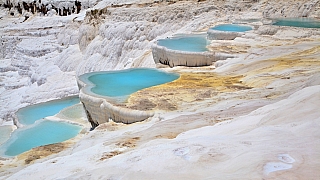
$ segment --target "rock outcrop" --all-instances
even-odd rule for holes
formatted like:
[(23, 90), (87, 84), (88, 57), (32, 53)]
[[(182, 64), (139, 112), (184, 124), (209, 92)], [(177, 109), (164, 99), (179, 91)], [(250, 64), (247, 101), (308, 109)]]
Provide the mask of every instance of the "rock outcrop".
[(225, 31), (221, 31), (210, 29), (209, 29), (207, 33), (207, 38), (210, 40), (233, 40), (237, 37), (240, 37), (245, 33), (241, 32), (233, 32)]
[(215, 53), (213, 52), (189, 52), (176, 50), (172, 50), (165, 47), (164, 46), (154, 45), (153, 47), (152, 45), (152, 50), (153, 58), (155, 63), (160, 63), (165, 65), (169, 65), (171, 67), (178, 66), (182, 66), (195, 67), (212, 65), (213, 62), (215, 62)]

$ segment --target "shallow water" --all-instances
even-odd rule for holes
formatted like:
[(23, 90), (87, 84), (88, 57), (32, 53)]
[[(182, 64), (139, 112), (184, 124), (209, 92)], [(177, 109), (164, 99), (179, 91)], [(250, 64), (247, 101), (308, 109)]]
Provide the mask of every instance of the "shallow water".
[(320, 28), (320, 21), (310, 18), (284, 18), (282, 19), (274, 19), (275, 23), (273, 23), (273, 25), (284, 26), (300, 27), (307, 28)]
[(212, 28), (209, 29), (221, 31), (236, 32), (243, 32), (247, 31), (252, 30), (252, 27), (248, 26), (239, 25), (233, 24), (221, 24), (223, 25), (218, 25)]
[(70, 97), (58, 100), (55, 100), (37, 104), (28, 106), (19, 110), (17, 113), (18, 118), (20, 123), (25, 125), (29, 125), (34, 123), (37, 120), (39, 120), (46, 117), (55, 115), (56, 114), (63, 109), (69, 106), (71, 106), (80, 102), (79, 97)]
[(13, 127), (10, 125), (6, 125), (8, 126), (0, 126), (0, 145), (2, 144), (10, 138), (10, 135), (13, 130)]
[(100, 72), (89, 73), (84, 75), (79, 78), (81, 79), (86, 78), (95, 85), (90, 90), (94, 93), (102, 96), (115, 97), (123, 96), (127, 96), (135, 92), (145, 88), (165, 83), (178, 79), (179, 75), (158, 70), (154, 69), (144, 68), (134, 68), (136, 69), (131, 69), (118, 71)]
[(70, 124), (70, 123), (54, 121), (46, 120), (37, 121), (34, 125), (27, 126), (14, 131), (8, 141), (0, 147), (0, 152), (6, 156), (15, 156), (31, 149), (35, 147), (61, 142), (67, 140), (76, 136), (81, 130), (81, 126)]
[(80, 121), (84, 122), (82, 121), (88, 122), (85, 118), (86, 116), (85, 111), (82, 104), (78, 104), (65, 108), (62, 110), (56, 115), (55, 116), (61, 119), (65, 119), (73, 121), (76, 120), (77, 122)]
[(209, 50), (205, 47), (209, 44), (209, 42), (206, 38), (206, 35), (180, 35), (175, 37), (164, 39), (160, 39), (157, 44), (160, 46), (163, 46), (169, 49), (176, 50), (192, 52), (204, 52)]

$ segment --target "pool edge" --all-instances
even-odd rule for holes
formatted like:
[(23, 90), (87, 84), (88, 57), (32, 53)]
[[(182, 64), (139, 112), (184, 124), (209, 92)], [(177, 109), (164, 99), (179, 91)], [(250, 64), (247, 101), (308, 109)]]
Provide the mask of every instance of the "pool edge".
[[(147, 111), (133, 110), (128, 108), (122, 107), (117, 106), (112, 104), (108, 97), (101, 96), (86, 92), (87, 87), (93, 84), (88, 81), (86, 76), (80, 75), (82, 76), (77, 77), (77, 82), (79, 89), (79, 96), (80, 100), (83, 105), (88, 120), (91, 124), (92, 128), (93, 129), (99, 125), (108, 122), (110, 118), (115, 122), (128, 124), (145, 120), (150, 117), (154, 115), (154, 111)], [(101, 73), (100, 71), (96, 73)]]

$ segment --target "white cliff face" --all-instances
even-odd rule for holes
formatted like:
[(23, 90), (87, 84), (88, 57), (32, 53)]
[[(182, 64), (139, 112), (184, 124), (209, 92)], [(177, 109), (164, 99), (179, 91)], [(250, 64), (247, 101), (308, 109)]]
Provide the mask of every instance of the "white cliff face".
[[(80, 48), (85, 54), (84, 58), (76, 68), (77, 73), (80, 74), (95, 70), (100, 70), (121, 69), (133, 67), (140, 67), (144, 60), (139, 58), (147, 53), (155, 42), (156, 38), (162, 37), (166, 34), (171, 35), (179, 29), (185, 24), (193, 20), (191, 17), (194, 14), (206, 14), (214, 9), (214, 5), (209, 7), (202, 5), (196, 8), (184, 7), (183, 5), (171, 8), (165, 7), (136, 8), (134, 7), (129, 9), (119, 8), (107, 8), (107, 14), (111, 14), (105, 18), (106, 23), (101, 22), (96, 26), (94, 22), (86, 23), (80, 26), (79, 43)], [(195, 27), (191, 30), (197, 30), (199, 27)], [(184, 14), (179, 14), (180, 12)]]
[(75, 73), (73, 72), (63, 72), (59, 67), (54, 64), (64, 47), (59, 44), (57, 38), (57, 34), (64, 23), (69, 22), (69, 20), (67, 19), (58, 20), (54, 18), (33, 17), (35, 18), (30, 21), (22, 23), (21, 19), (14, 19), (2, 20), (5, 22), (11, 22), (2, 28), (1, 32), (2, 36), (1, 41), (2, 50), (1, 59), (1, 75), (2, 79), (1, 106), (1, 122), (10, 121), (14, 118), (14, 113), (17, 109), (27, 105), (62, 97), (78, 93), (74, 79)]

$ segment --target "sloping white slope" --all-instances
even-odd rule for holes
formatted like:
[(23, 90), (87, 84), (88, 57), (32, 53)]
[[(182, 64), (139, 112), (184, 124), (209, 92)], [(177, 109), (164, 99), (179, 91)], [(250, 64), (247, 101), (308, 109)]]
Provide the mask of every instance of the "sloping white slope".
[(73, 153), (67, 156), (55, 158), (45, 162), (32, 165), (16, 173), (7, 179), (17, 179), (21, 177), (35, 179), (43, 178), (54, 179), (64, 178), (69, 179), (153, 179), (259, 179), (263, 178), (270, 179), (318, 179), (320, 172), (315, 168), (319, 167), (320, 159), (320, 112), (318, 108), (320, 104), (320, 85), (305, 88), (295, 93), (286, 99), (260, 108), (247, 115), (234, 120), (181, 133), (177, 138), (170, 140), (155, 140), (148, 142), (129, 152), (102, 161), (98, 160), (105, 151), (109, 151), (113, 148), (103, 146), (103, 137), (100, 137), (101, 142), (87, 149)]

